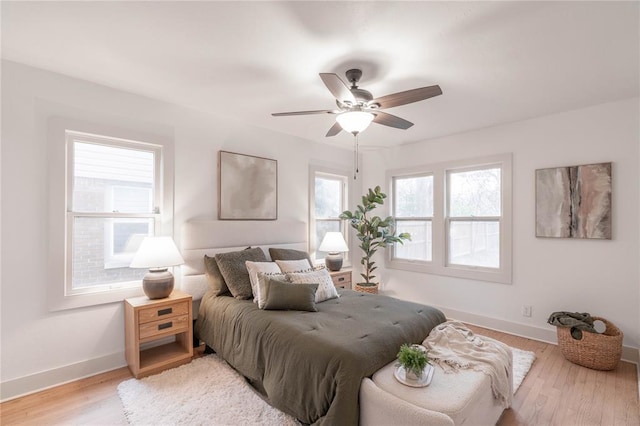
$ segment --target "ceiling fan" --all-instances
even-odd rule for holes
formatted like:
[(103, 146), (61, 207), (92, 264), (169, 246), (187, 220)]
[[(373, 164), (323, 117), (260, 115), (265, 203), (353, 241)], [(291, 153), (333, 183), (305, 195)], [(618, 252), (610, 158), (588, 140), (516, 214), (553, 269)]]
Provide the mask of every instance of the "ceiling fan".
[(345, 73), (351, 87), (347, 86), (335, 73), (319, 73), (320, 77), (326, 86), (335, 98), (338, 109), (273, 113), (272, 116), (287, 116), (321, 114), (331, 114), (336, 115), (336, 123), (328, 130), (326, 137), (336, 136), (342, 129), (356, 135), (368, 127), (371, 122), (391, 127), (405, 130), (413, 126), (411, 122), (380, 110), (382, 110), (420, 101), (443, 94), (441, 88), (437, 85), (413, 89), (376, 98), (368, 91), (356, 86), (362, 75), (361, 69), (350, 69)]

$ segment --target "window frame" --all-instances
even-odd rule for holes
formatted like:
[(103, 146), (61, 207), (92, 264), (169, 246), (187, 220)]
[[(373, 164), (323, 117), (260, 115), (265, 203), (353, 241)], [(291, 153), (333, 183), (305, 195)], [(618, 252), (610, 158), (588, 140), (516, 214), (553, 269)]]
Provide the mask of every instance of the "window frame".
[[(338, 217), (324, 218), (317, 218), (315, 215), (315, 181), (317, 177), (325, 177), (337, 180), (342, 182), (342, 208), (340, 213), (348, 209), (349, 203), (349, 197), (352, 191), (350, 190), (351, 180), (349, 177), (350, 171), (329, 167), (312, 165), (310, 168), (309, 183), (309, 254), (314, 264), (324, 264), (324, 258), (320, 259), (316, 258), (316, 252), (315, 247), (318, 245), (316, 239), (316, 222), (338, 222), (340, 231), (345, 239), (348, 247), (350, 247), (350, 236), (348, 223)], [(344, 267), (351, 267), (351, 262), (349, 252), (344, 252), (343, 257)]]
[[(396, 229), (398, 229), (397, 223), (405, 221), (408, 222), (412, 221), (415, 222), (427, 222), (431, 224), (432, 233), (431, 238), (432, 243), (431, 246), (431, 260), (409, 259), (396, 256), (395, 251), (395, 244), (390, 251), (390, 255), (393, 260), (398, 262), (421, 263), (431, 263), (433, 260), (434, 251), (433, 244), (433, 223), (435, 212), (435, 204), (434, 207), (434, 211), (432, 216), (418, 217), (400, 217), (395, 214), (396, 206), (395, 200), (396, 186), (397, 179), (417, 178), (424, 177), (432, 177), (434, 184), (435, 182), (435, 178), (431, 172), (422, 172), (418, 173), (411, 173), (391, 176), (391, 189), (390, 193), (394, 195), (391, 199), (391, 217), (392, 215), (396, 224)], [(435, 193), (435, 187), (434, 189), (434, 195)]]
[[(66, 167), (67, 176), (66, 201), (67, 207), (65, 269), (65, 296), (97, 293), (140, 286), (141, 280), (132, 280), (78, 288), (73, 288), (73, 236), (75, 219), (80, 218), (111, 219), (116, 221), (124, 219), (134, 219), (139, 218), (152, 220), (153, 234), (158, 229), (161, 216), (162, 193), (161, 189), (162, 175), (162, 146), (146, 142), (129, 140), (101, 135), (90, 134), (73, 130), (65, 130), (65, 140), (67, 156)], [(154, 204), (152, 211), (145, 213), (99, 212), (88, 212), (74, 209), (73, 200), (75, 177), (74, 171), (75, 167), (74, 144), (78, 142), (137, 151), (151, 152), (154, 156), (154, 186), (152, 191)], [(105, 239), (104, 245), (105, 255), (104, 263), (108, 263), (107, 254), (107, 249), (112, 242)], [(113, 226), (110, 231), (105, 229), (105, 235), (113, 235)]]
[[(438, 163), (411, 168), (391, 170), (387, 171), (387, 177), (392, 209), (394, 205), (393, 201), (394, 193), (393, 178), (424, 174), (432, 174), (434, 181), (434, 213), (432, 225), (432, 240), (433, 248), (431, 261), (426, 261), (395, 258), (395, 250), (393, 246), (388, 252), (385, 264), (387, 268), (476, 280), (510, 284), (512, 280), (512, 153)], [(480, 170), (484, 168), (492, 168), (497, 166), (501, 169), (501, 216), (498, 217), (500, 226), (500, 268), (494, 268), (453, 264), (448, 261), (449, 243), (449, 226), (452, 221), (449, 215), (449, 172)], [(489, 218), (496, 217), (477, 217), (470, 221), (485, 221)], [(463, 218), (456, 217), (453, 221), (458, 221)]]
[(55, 117), (48, 120), (44, 134), (47, 140), (49, 161), (48, 180), (49, 215), (48, 226), (48, 256), (47, 261), (48, 279), (46, 284), (47, 290), (47, 303), (50, 311), (58, 311), (114, 303), (120, 303), (126, 298), (144, 295), (140, 279), (130, 287), (110, 286), (98, 292), (74, 294), (67, 294), (67, 254), (69, 246), (68, 217), (68, 175), (67, 130), (91, 136), (99, 137), (105, 134), (108, 138), (134, 142), (141, 141), (153, 141), (152, 145), (161, 146), (161, 156), (155, 159), (160, 165), (160, 179), (156, 189), (160, 195), (155, 204), (159, 206), (160, 217), (156, 221), (155, 235), (173, 236), (174, 200), (174, 144), (172, 128), (165, 126), (155, 126), (152, 133), (146, 128), (124, 127), (106, 122), (100, 122), (99, 117), (95, 117), (96, 121), (86, 121), (81, 119), (62, 117)]
[[(481, 266), (457, 264), (452, 262), (450, 258), (450, 246), (451, 222), (497, 222), (499, 225), (502, 220), (502, 215), (498, 216), (453, 216), (450, 214), (451, 210), (451, 174), (486, 170), (498, 168), (501, 170), (501, 204), (503, 199), (502, 188), (502, 168), (500, 164), (495, 163), (493, 164), (485, 164), (478, 166), (447, 168), (445, 171), (445, 214), (444, 218), (445, 244), (444, 257), (445, 255), (445, 266), (455, 268), (478, 271), (494, 272), (500, 268), (485, 267)], [(499, 264), (502, 264), (501, 259), (499, 259)]]

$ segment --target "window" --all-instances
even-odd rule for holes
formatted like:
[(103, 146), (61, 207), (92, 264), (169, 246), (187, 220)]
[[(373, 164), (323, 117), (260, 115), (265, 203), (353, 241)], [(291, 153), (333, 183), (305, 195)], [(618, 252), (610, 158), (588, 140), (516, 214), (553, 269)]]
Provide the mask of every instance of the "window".
[(408, 232), (411, 236), (411, 240), (397, 245), (393, 254), (398, 259), (432, 261), (432, 234), (433, 210), (433, 176), (429, 174), (421, 175), (397, 177), (393, 177), (394, 208), (397, 233)]
[(499, 239), (501, 214), (501, 167), (491, 166), (492, 167), (458, 171), (447, 171), (447, 212), (446, 223), (447, 245), (447, 265), (455, 265), (472, 267), (495, 268), (500, 268), (500, 243)]
[(503, 155), (494, 157), (431, 165), (423, 168), (389, 173), (393, 214), (398, 232), (410, 232), (413, 241), (395, 245), (390, 252), (388, 267), (473, 279), (507, 283), (511, 282), (511, 155)]
[(161, 147), (157, 145), (69, 131), (66, 131), (67, 148), (67, 241), (65, 281), (65, 295), (99, 292), (116, 288), (138, 286), (145, 270), (128, 268), (132, 258), (143, 238), (155, 234), (160, 218), (160, 205)]
[[(342, 232), (348, 244), (347, 223), (339, 218), (340, 214), (347, 209), (348, 184), (349, 180), (346, 172), (344, 173), (333, 170), (314, 168), (311, 173), (312, 185), (310, 192), (312, 194), (311, 198), (310, 239), (310, 247), (312, 254), (312, 259), (319, 261), (323, 260), (327, 253), (317, 251), (326, 232), (333, 231)], [(348, 254), (344, 253), (345, 262), (347, 262)]]

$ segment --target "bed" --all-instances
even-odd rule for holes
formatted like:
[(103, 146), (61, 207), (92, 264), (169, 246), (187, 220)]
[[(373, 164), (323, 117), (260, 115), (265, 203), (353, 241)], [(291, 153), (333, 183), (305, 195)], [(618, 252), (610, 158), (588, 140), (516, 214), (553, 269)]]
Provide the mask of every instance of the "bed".
[(254, 222), (189, 222), (184, 233), (183, 252), (186, 263), (181, 281), (183, 289), (199, 300), (195, 334), (246, 378), (274, 406), (306, 424), (333, 424), (358, 425), (360, 412), (358, 398), (361, 382), (395, 359), (399, 346), (404, 343), (421, 343), (435, 325), (445, 321), (444, 315), (437, 309), (384, 296), (360, 293), (349, 290), (339, 290), (340, 297), (317, 303), (317, 312), (261, 310), (250, 300), (241, 300), (228, 296), (214, 296), (208, 292), (202, 270), (203, 256), (242, 249), (247, 246), (260, 246), (266, 253), (270, 247), (306, 249), (306, 225), (302, 223)]

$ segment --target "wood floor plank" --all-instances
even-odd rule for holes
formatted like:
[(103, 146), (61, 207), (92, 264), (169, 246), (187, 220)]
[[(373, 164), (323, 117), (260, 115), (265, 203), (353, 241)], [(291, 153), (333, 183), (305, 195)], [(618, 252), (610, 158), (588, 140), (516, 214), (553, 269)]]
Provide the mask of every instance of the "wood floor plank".
[[(614, 425), (640, 426), (640, 405), (638, 401), (638, 379), (635, 365), (621, 362), (615, 370), (607, 372), (592, 370), (578, 366), (564, 359), (557, 346), (474, 326), (469, 326), (474, 332), (494, 338), (514, 347), (535, 352), (536, 359), (529, 373), (515, 395), (512, 408), (505, 411), (497, 426), (530, 426), (549, 425), (553, 426)], [(119, 383), (132, 377), (127, 368), (122, 368), (20, 398), (0, 404), (0, 425), (127, 425), (117, 390)]]

